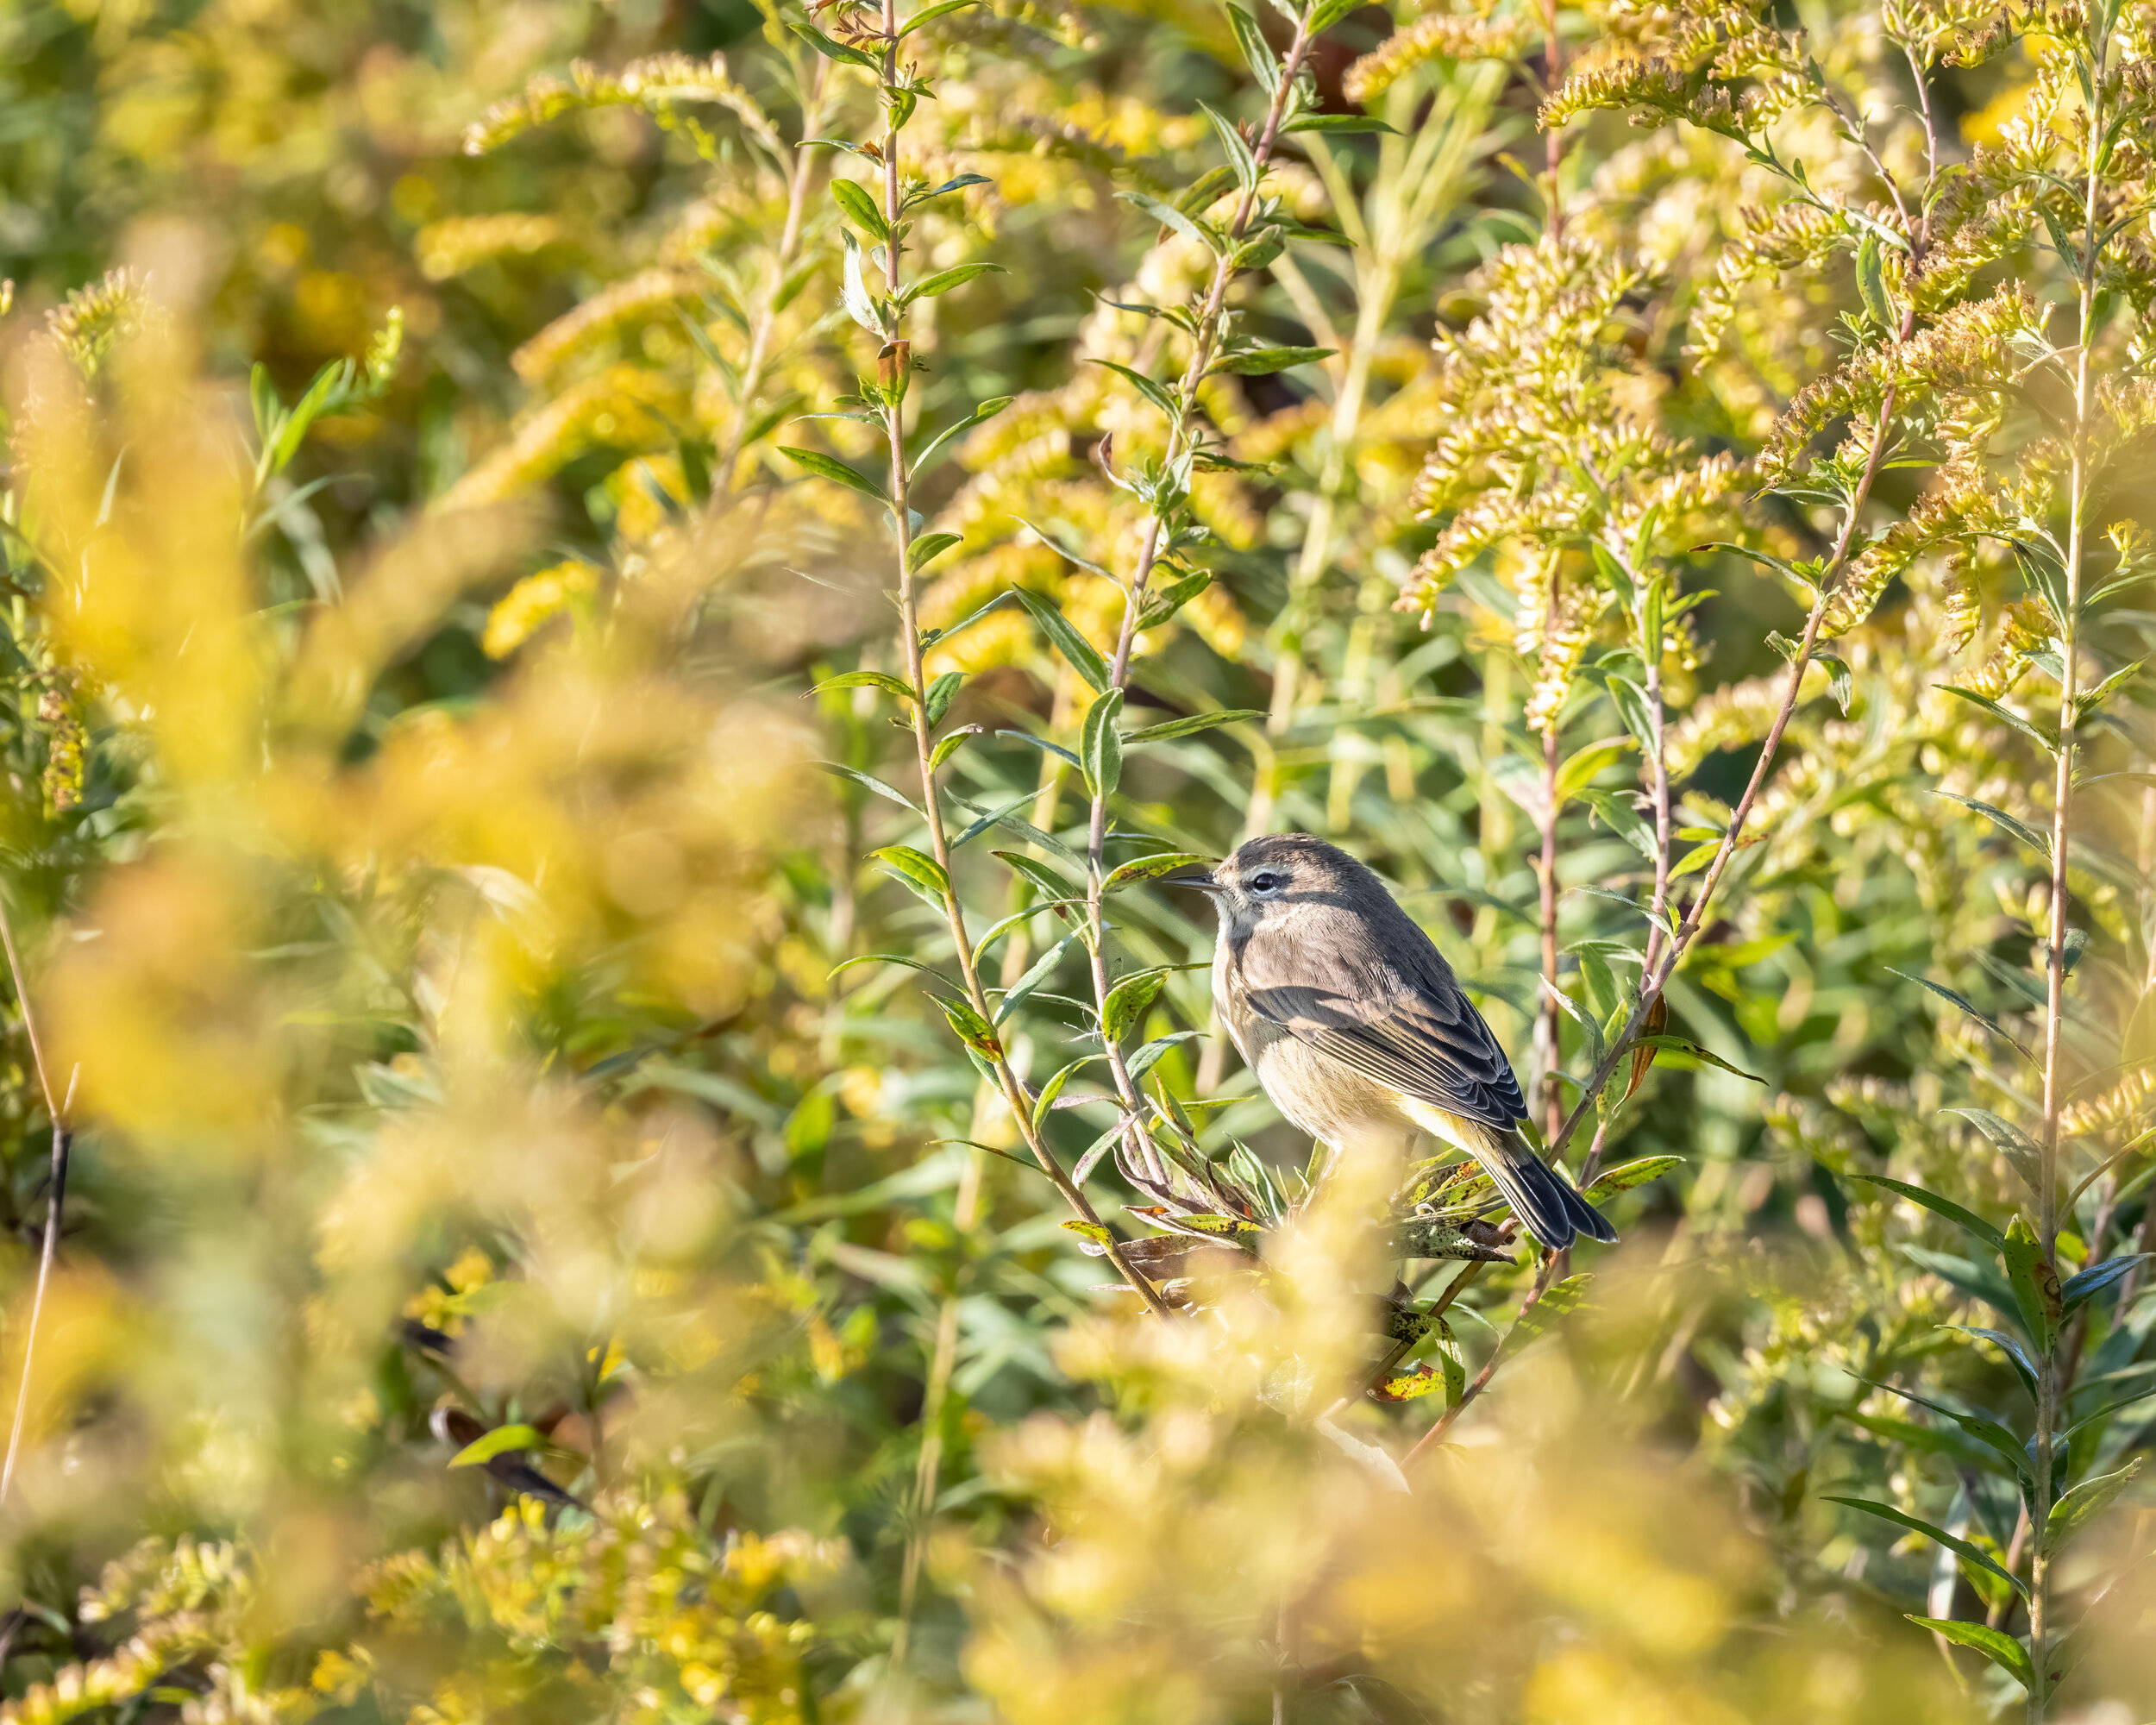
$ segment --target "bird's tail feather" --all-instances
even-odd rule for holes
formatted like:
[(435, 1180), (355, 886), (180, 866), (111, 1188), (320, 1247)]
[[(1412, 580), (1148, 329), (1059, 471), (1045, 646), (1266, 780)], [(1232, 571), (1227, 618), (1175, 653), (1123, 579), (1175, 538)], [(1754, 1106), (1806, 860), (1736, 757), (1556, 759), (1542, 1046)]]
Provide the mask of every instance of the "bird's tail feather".
[(1563, 1177), (1541, 1161), (1518, 1135), (1411, 1099), (1401, 1106), (1422, 1130), (1468, 1152), (1489, 1175), (1525, 1227), (1548, 1249), (1562, 1249), (1579, 1236), (1613, 1244), (1618, 1237), (1612, 1225)]
[(1516, 1138), (1507, 1142), (1488, 1142), (1476, 1157), (1525, 1226), (1545, 1246), (1554, 1251), (1569, 1245), (1577, 1236), (1612, 1244), (1618, 1239), (1613, 1226), (1568, 1182)]

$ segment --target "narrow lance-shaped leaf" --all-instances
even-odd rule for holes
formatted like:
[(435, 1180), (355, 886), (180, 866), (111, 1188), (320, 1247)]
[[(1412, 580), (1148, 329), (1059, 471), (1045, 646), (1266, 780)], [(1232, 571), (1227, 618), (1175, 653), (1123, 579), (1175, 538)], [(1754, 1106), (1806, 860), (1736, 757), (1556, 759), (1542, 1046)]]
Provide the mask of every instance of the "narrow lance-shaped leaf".
[(1102, 1027), (1107, 1042), (1116, 1043), (1155, 1002), (1165, 984), (1166, 972), (1150, 969), (1125, 977), (1112, 988), (1102, 1006)]
[(1082, 725), (1080, 755), (1081, 768), (1089, 794), (1096, 800), (1111, 795), (1119, 782), (1121, 765), (1121, 741), (1116, 723), (1124, 706), (1123, 691), (1112, 687), (1099, 695), (1088, 709)]
[(1109, 681), (1109, 668), (1106, 660), (1049, 599), (1022, 587), (1014, 589), (1021, 603), (1062, 656), (1096, 692), (1106, 689)]
[(2115, 1472), (2082, 1482), (2064, 1495), (2052, 1506), (2047, 1521), (2045, 1541), (2047, 1551), (2056, 1552), (2093, 1521), (2139, 1476), (2143, 1460), (2138, 1457)]
[(2047, 1351), (2055, 1344), (2063, 1316), (2061, 1289), (2054, 1266), (2043, 1256), (2041, 1247), (2026, 1218), (2017, 1214), (2009, 1226), (2001, 1250), (2009, 1282), (2025, 1327), (2042, 1351)]
[(1262, 710), (1232, 709), (1220, 712), (1193, 715), (1147, 726), (1125, 732), (1122, 739), (1126, 746), (1175, 739), (1228, 724), (1259, 721), (1269, 716)]
[(2048, 838), (2016, 818), (1987, 802), (1941, 790), (1934, 790), (1934, 794), (1946, 798), (1985, 817), (2046, 860), (2051, 860), (2051, 849)]
[(888, 506), (889, 498), (881, 486), (837, 459), (819, 453), (781, 445), (779, 452), (817, 475), (842, 485)]
[(2067, 1279), (2060, 1287), (2061, 1310), (2068, 1314), (2093, 1296), (2116, 1284), (2137, 1265), (2150, 1260), (2152, 1253), (2134, 1253), (2117, 1256), (2088, 1267)]
[(1104, 895), (1136, 882), (1156, 879), (1185, 868), (1209, 866), (1216, 859), (1192, 853), (1169, 852), (1131, 860), (1117, 867), (1102, 881), (1102, 892)]
[(2004, 1581), (2026, 1596), (2027, 1585), (1979, 1547), (1928, 1522), (1883, 1503), (1866, 1499), (1825, 1494), (1822, 1500), (1853, 1508), (1925, 1535), (1979, 1568)]
[(1912, 1184), (1885, 1176), (1852, 1173), (1846, 1177), (1893, 1191), (1914, 1203), (1950, 1220), (1993, 1251), (2004, 1251), (2007, 1239), (2002, 1231), (1957, 1203)]
[(1935, 1632), (1953, 1643), (1975, 1649), (2014, 1677), (2026, 1689), (2034, 1686), (2034, 1668), (2028, 1652), (2020, 1641), (2001, 1631), (1979, 1623), (1927, 1617), (1909, 1614), (1907, 1621)]

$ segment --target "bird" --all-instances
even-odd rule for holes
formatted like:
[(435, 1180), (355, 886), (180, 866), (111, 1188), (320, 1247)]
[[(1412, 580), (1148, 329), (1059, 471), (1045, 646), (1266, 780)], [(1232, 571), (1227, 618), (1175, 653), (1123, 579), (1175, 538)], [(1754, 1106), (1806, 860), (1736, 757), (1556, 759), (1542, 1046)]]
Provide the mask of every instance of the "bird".
[(1165, 882), (1200, 889), (1213, 899), (1220, 928), (1213, 969), (1213, 1001), (1234, 1044), (1282, 1115), (1332, 1151), (1380, 1135), (1406, 1145), (1422, 1132), (1463, 1151), (1481, 1165), (1526, 1230), (1548, 1250), (1562, 1249), (1581, 1236), (1611, 1244), (1618, 1238), (1610, 1223), (1534, 1152), (1516, 1130), (1528, 1116), (1519, 1082), (1501, 1048), (1429, 936), (1406, 914), (1375, 872), (1337, 846), (1301, 833), (1254, 837), (1208, 873)]

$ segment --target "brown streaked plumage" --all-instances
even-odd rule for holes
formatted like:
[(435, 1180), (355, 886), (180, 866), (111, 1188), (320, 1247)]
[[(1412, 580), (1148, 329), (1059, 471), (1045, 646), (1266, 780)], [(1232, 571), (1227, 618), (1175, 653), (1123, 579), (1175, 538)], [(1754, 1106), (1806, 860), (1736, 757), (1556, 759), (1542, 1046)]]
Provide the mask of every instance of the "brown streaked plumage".
[(1527, 1112), (1508, 1060), (1429, 937), (1401, 911), (1376, 875), (1337, 847), (1302, 834), (1252, 839), (1205, 879), (1184, 881), (1213, 895), (1221, 928), (1213, 970), (1215, 1001), (1232, 1038), (1282, 1115), (1337, 1152), (1358, 1140), (1429, 1134), (1463, 1150), (1482, 1165), (1526, 1227), (1547, 1247), (1564, 1247), (1579, 1235), (1613, 1242), (1611, 1225), (1529, 1149), (1515, 1131)]

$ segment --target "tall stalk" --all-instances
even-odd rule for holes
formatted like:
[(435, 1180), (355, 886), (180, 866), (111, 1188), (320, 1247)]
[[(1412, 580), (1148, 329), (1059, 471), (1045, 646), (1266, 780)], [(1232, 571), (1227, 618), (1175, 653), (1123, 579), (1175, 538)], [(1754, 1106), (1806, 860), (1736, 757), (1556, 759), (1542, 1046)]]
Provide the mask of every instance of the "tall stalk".
[(951, 935), (963, 998), (962, 1007), (947, 1001), (943, 1008), (1004, 1101), (1036, 1163), (1122, 1276), (1157, 1316), (1169, 1310), (1149, 1280), (1134, 1268), (1118, 1241), (1054, 1155), (1032, 1120), (1032, 1101), (993, 1027), (994, 1017), (952, 875), (953, 849), (943, 814), (937, 781), (936, 723), (926, 677), (915, 554), (910, 531), (912, 467), (906, 448), (905, 400), (911, 365), (911, 345), (899, 332), (907, 208), (901, 176), (900, 132), (918, 96), (904, 80), (897, 0), (883, 0), (876, 62), (884, 96), (885, 127), (877, 155), (881, 160), (884, 279), (890, 303), (876, 381), (881, 430), (888, 448), (887, 498), (898, 544), (898, 608), (923, 815), (936, 874), (925, 884), (940, 904)]
[[(1269, 166), (1313, 39), (1312, 11), (1305, 11), (1274, 75), (1267, 112), (1249, 153), (1253, 171), (1247, 174), (1207, 286), (1191, 325), (1188, 360), (1173, 394), (1163, 475), (1174, 476), (1187, 465), (1193, 451), (1198, 388), (1219, 355), (1228, 290), (1242, 268), (1238, 252), (1258, 210), (1263, 176)], [(1144, 1107), (1118, 1034), (1109, 1026), (1109, 998), (1114, 985), (1107, 972), (1103, 894), (1108, 873), (1105, 856), (1111, 783), (1099, 780), (1093, 785), (1089, 807), (1085, 929), (1094, 1003), (1101, 1024), (1103, 1046), (1122, 1113), (1126, 1142), (1149, 1182), (1164, 1189), (1169, 1183), (1169, 1170), (1145, 1123)], [(1131, 575), (1124, 587), (1122, 615), (1106, 679), (1095, 700), (1113, 702), (1107, 722), (1111, 726), (1130, 686), (1132, 651), (1175, 499), (1172, 486), (1157, 492)]]
[[(2086, 85), (2082, 235), (2078, 274), (2076, 341), (2072, 358), (2073, 414), (2062, 602), (2058, 617), (2060, 687), (2054, 779), (2043, 1062), (2038, 1235), (2044, 1267), (2054, 1284), (2060, 1211), (2059, 1177), (2069, 859), (2078, 712), (2078, 641), (2085, 543), (2090, 420), (2090, 345), (2096, 336), (2096, 298), (2103, 246), (2099, 225), (2099, 193), (2106, 120), (2104, 100), (2110, 41), (2100, 22), (2092, 47), (2093, 74)], [(2028, 1696), (2028, 1718), (2039, 1722), (2047, 1713), (2051, 1689), (2046, 1645), (2051, 1631), (2053, 1464), (2062, 1395), (2058, 1331), (2055, 1327), (2038, 1358), (2034, 1482), (2030, 1513), (2033, 1538), (2028, 1602), (2031, 1683)]]

